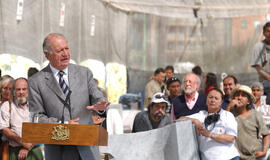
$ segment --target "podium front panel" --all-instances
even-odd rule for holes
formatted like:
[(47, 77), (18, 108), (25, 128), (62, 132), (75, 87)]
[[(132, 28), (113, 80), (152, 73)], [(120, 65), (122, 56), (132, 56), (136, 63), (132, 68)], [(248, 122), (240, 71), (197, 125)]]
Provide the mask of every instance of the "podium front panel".
[(108, 137), (108, 133), (103, 127), (95, 125), (70, 124), (52, 123), (33, 123), (25, 122), (23, 123), (22, 132), (22, 141), (27, 143), (44, 144), (70, 145), (77, 145), (100, 146), (105, 146), (107, 145)]

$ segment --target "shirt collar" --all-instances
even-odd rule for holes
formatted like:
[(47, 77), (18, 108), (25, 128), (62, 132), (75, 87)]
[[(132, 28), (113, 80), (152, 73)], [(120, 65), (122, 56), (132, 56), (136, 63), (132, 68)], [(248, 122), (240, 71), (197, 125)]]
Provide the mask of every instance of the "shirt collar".
[[(52, 71), (54, 76), (57, 76), (59, 71), (61, 71), (55, 68), (50, 64), (50, 67)], [(63, 70), (62, 70), (65, 74), (66, 76), (68, 73), (68, 67), (67, 67)]]
[(188, 101), (188, 99), (186, 95), (185, 94), (185, 98), (188, 103), (192, 101), (196, 101), (199, 95), (197, 91), (196, 90), (195, 95), (192, 99)]

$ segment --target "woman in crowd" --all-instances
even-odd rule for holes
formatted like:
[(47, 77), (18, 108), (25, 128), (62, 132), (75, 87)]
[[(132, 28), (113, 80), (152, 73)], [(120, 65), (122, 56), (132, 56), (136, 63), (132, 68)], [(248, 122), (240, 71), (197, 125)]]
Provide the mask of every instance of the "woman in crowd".
[[(0, 107), (1, 107), (3, 103), (7, 101), (11, 101), (11, 91), (13, 83), (13, 79), (14, 80), (11, 76), (7, 75), (5, 75), (0, 78)], [(2, 158), (3, 150), (4, 146), (2, 140), (2, 131), (0, 131), (0, 158)]]
[(210, 72), (210, 74), (209, 72), (206, 76), (205, 87), (205, 94), (208, 94), (209, 91), (214, 88), (218, 88), (217, 78), (215, 74)]
[(0, 95), (1, 97), (0, 102), (0, 106), (6, 101), (10, 101), (11, 95), (11, 89), (13, 84), (13, 80), (14, 80), (11, 76), (7, 75), (5, 75), (1, 77), (0, 82)]
[(223, 92), (217, 88), (212, 88), (208, 93), (207, 98), (207, 102), (208, 111), (201, 111), (198, 113), (191, 115), (187, 117), (182, 117), (179, 119), (184, 119), (186, 118), (191, 120), (195, 124), (197, 132), (199, 136), (198, 138), (199, 142), (199, 148), (202, 160), (239, 160), (239, 154), (234, 144), (234, 141), (237, 136), (237, 123), (232, 113), (229, 112), (222, 109), (221, 106), (223, 99)]

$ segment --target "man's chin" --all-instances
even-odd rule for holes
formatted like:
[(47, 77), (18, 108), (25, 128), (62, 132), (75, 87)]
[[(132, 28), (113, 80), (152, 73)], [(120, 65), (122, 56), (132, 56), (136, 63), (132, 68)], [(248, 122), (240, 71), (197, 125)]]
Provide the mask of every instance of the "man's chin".
[(59, 65), (59, 70), (64, 70), (66, 67), (67, 69), (67, 67), (69, 63), (62, 63), (60, 67)]
[(225, 95), (230, 95), (232, 93), (229, 91), (224, 91), (225, 93)]
[(185, 92), (184, 90), (185, 94), (190, 94), (194, 92), (191, 90), (185, 90)]
[(25, 104), (27, 102), (27, 98), (19, 98), (16, 100), (18, 104)]
[(164, 115), (156, 115), (154, 116), (156, 120), (161, 120), (163, 116)]

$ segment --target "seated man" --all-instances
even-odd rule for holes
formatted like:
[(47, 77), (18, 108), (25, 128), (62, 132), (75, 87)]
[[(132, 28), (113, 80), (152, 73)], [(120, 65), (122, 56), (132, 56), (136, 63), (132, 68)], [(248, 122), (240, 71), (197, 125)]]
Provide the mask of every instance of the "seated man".
[(166, 125), (171, 123), (170, 117), (169, 116), (165, 114), (166, 108), (169, 104), (168, 100), (167, 99), (161, 92), (154, 94), (154, 96), (152, 98), (151, 102), (148, 107), (148, 111), (143, 111), (137, 114), (134, 121), (132, 132), (135, 133), (133, 132), (147, 131), (153, 129), (160, 128)]
[(2, 106), (1, 108), (0, 125), (0, 129), (1, 129), (4, 136), (8, 140), (9, 144), (9, 158), (10, 160), (23, 159), (42, 160), (43, 156), (39, 147), (35, 147), (33, 144), (29, 143), (23, 143), (21, 138), (22, 122), (29, 122), (30, 116), (29, 108), (27, 103), (28, 97), (28, 86), (27, 79), (23, 78), (18, 78), (15, 82), (13, 86), (13, 92), (14, 90), (13, 98), (13, 102), (6, 101)]

